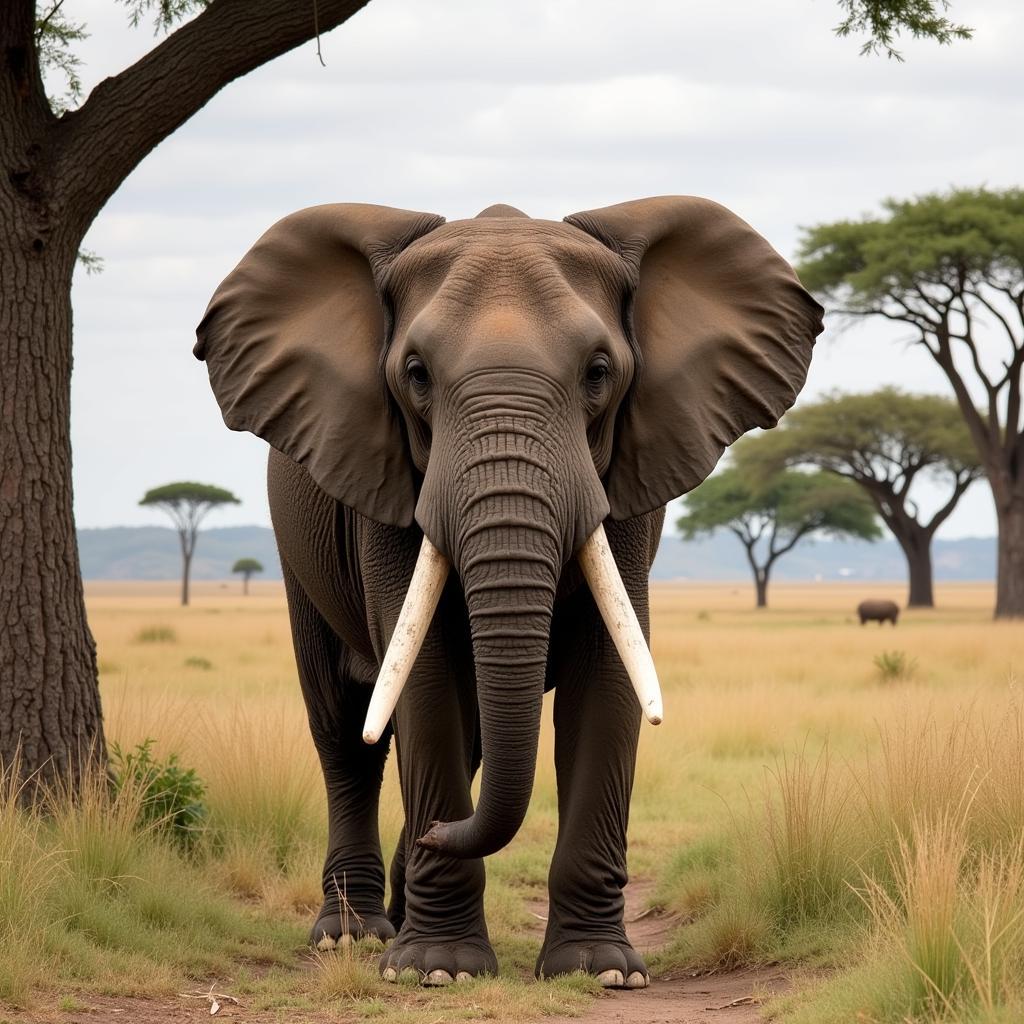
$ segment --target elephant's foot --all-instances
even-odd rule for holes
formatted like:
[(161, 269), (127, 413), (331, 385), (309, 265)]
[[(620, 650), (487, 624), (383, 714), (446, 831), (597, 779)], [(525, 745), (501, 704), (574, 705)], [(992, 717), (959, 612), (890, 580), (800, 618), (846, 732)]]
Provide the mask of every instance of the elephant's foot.
[(327, 898), (324, 903), (310, 933), (310, 943), (322, 951), (332, 950), (342, 941), (342, 936), (346, 935), (354, 939), (375, 938), (385, 943), (394, 938), (396, 931), (381, 907), (362, 912), (349, 906), (346, 913), (340, 913), (338, 899)]
[(441, 941), (420, 935), (407, 935), (402, 931), (381, 957), (380, 972), (384, 981), (395, 982), (404, 974), (416, 977), (422, 985), (439, 986), (470, 980), (474, 976), (497, 974), (497, 962), (495, 954), (486, 936), (486, 931), (452, 941)]
[(546, 942), (538, 959), (536, 970), (537, 977), (543, 979), (566, 974), (583, 973), (595, 976), (602, 986), (608, 988), (642, 989), (650, 985), (650, 977), (643, 959), (627, 941), (589, 940), (582, 936), (578, 939), (564, 938), (550, 945)]

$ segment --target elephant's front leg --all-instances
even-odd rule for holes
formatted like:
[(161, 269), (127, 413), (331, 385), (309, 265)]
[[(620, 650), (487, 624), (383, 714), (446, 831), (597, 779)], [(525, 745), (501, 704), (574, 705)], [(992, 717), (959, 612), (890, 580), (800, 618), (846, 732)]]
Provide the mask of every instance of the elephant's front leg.
[[(574, 597), (556, 622), (558, 655), (551, 665), (557, 677), (554, 707), (556, 764), (559, 804), (559, 833), (549, 875), (549, 917), (544, 943), (536, 965), (539, 978), (582, 971), (596, 976), (607, 987), (644, 988), (650, 981), (645, 963), (627, 939), (623, 923), (627, 825), (641, 715), (639, 704), (624, 668), (585, 586)], [(648, 629), (646, 565), (639, 557), (634, 570), (616, 553), (623, 579), (644, 630)]]
[(378, 803), (389, 737), (372, 749), (363, 744), (360, 735), (369, 697), (369, 688), (345, 676), (343, 644), (326, 623), (282, 557), (298, 670), (309, 723), (325, 780), (328, 809), (328, 841), (323, 873), (323, 904), (311, 931), (311, 941), (321, 949), (331, 949), (344, 934), (356, 937), (374, 936), (386, 942), (395, 932), (384, 912), (384, 871), (378, 831)]
[[(485, 875), (482, 859), (457, 859), (416, 845), (417, 838), (424, 835), (435, 821), (459, 821), (473, 812), (469, 786), (478, 761), (476, 737), (476, 696), (468, 660), (457, 658), (458, 643), (442, 640), (435, 622), (393, 715), (405, 816), (405, 918), (398, 935), (381, 959), (381, 971), (386, 980), (395, 980), (403, 970), (414, 970), (425, 983), (437, 985), (497, 971), (496, 959), (488, 937), (483, 910)], [(438, 618), (445, 618), (444, 602)]]

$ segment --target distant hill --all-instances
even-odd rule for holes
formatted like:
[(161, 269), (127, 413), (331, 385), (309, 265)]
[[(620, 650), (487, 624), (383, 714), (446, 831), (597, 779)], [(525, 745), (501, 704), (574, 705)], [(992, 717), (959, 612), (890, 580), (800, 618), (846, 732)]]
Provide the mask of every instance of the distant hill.
[[(804, 542), (780, 558), (773, 570), (773, 579), (794, 581), (831, 580), (896, 581), (906, 579), (906, 563), (898, 544), (892, 539), (873, 543), (862, 541), (832, 541)], [(651, 575), (654, 580), (688, 579), (697, 580), (748, 580), (752, 578), (744, 549), (736, 537), (726, 531), (718, 531), (710, 538), (688, 542), (672, 536), (663, 537)], [(990, 537), (937, 540), (933, 543), (933, 564), (936, 580), (994, 581), (996, 568), (996, 540)]]
[[(177, 532), (167, 527), (114, 527), (78, 530), (78, 537), (83, 578), (98, 580), (151, 580), (178, 579), (181, 575), (181, 554)], [(231, 578), (231, 566), (240, 558), (251, 557), (261, 562), (266, 570), (255, 579), (281, 579), (282, 575), (273, 532), (266, 526), (212, 528), (200, 531), (192, 566), (192, 579), (202, 580)]]
[[(83, 575), (86, 579), (177, 579), (180, 575), (181, 558), (176, 532), (165, 527), (116, 527), (78, 531)], [(778, 561), (774, 574), (775, 580), (902, 580), (907, 576), (904, 559), (895, 541), (888, 540), (875, 543), (826, 541), (802, 544)], [(749, 580), (750, 573), (742, 546), (730, 533), (720, 531), (708, 539), (688, 543), (670, 535), (663, 538), (651, 575), (654, 580), (686, 579), (699, 580)], [(227, 579), (236, 559), (254, 556), (266, 567), (260, 579), (282, 578), (273, 533), (268, 527), (217, 527), (201, 531), (193, 563), (193, 579)], [(937, 580), (991, 580), (995, 578), (996, 555), (995, 538), (966, 538), (948, 541), (938, 540), (932, 546)]]

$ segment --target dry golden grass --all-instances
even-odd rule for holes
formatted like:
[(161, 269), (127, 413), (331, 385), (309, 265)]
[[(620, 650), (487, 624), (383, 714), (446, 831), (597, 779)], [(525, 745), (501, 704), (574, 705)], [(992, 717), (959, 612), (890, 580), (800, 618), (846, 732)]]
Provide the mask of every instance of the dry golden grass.
[[(898, 627), (858, 626), (853, 609), (865, 595), (903, 599), (903, 586), (773, 585), (767, 611), (756, 611), (748, 584), (678, 584), (653, 587), (653, 646), (665, 693), (666, 723), (643, 728), (630, 828), (631, 872), (658, 882), (658, 897), (709, 925), (700, 958), (716, 947), (725, 959), (741, 957), (767, 941), (778, 906), (749, 907), (724, 898), (725, 861), (743, 861), (735, 832), (763, 837), (763, 861), (812, 879), (806, 894), (788, 892), (790, 920), (811, 917), (848, 890), (846, 834), (865, 834), (864, 814), (880, 814), (897, 845), (912, 835), (914, 800), (935, 801), (932, 828), (953, 798), (922, 781), (944, 772), (952, 788), (963, 783), (962, 765), (1001, 727), (1017, 696), (1022, 644), (1021, 626), (992, 622), (993, 587), (985, 585), (939, 585), (937, 611), (905, 612)], [(323, 794), (296, 679), (282, 585), (255, 581), (247, 598), (234, 583), (194, 585), (192, 607), (180, 608), (174, 583), (94, 583), (87, 586), (87, 606), (98, 646), (108, 735), (126, 747), (153, 736), (158, 754), (175, 751), (205, 779), (217, 853), (207, 873), (217, 885), (301, 924), (318, 898), (318, 871), (325, 831)], [(522, 895), (542, 889), (556, 825), (552, 737), (547, 713), (531, 814), (513, 845), (489, 861), (488, 908), (500, 954), (513, 972), (528, 967), (534, 946), (521, 935)], [(1006, 786), (990, 787), (983, 814), (971, 818), (992, 831), (1024, 821), (1024, 778), (1014, 776)], [(383, 840), (389, 854), (401, 824), (400, 803), (392, 758), (385, 782)], [(1018, 870), (1011, 853), (990, 852), (987, 873), (975, 879), (998, 905), (997, 880)], [(900, 794), (886, 805), (882, 782), (872, 801), (846, 799), (866, 778), (902, 778)], [(341, 994), (350, 983), (377, 992), (358, 966), (335, 967), (322, 991)], [(500, 1016), (528, 1012), (526, 1004), (508, 988), (491, 1009)], [(988, 771), (1002, 775), (1021, 770), (1010, 757)], [(888, 896), (898, 899), (898, 880), (912, 878), (892, 868)], [(913, 665), (909, 672), (880, 672), (879, 664)], [(965, 978), (989, 969), (969, 958)], [(920, 737), (930, 728), (934, 750)], [(970, 736), (956, 728), (970, 718)]]

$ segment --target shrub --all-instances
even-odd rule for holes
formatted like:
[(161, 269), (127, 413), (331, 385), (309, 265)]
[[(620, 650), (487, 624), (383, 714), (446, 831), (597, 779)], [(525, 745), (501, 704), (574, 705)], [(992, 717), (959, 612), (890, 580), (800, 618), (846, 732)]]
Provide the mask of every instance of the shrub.
[(153, 756), (152, 747), (154, 740), (150, 738), (137, 745), (133, 751), (123, 751), (116, 742), (111, 745), (111, 764), (118, 794), (130, 785), (141, 790), (138, 819), (142, 827), (153, 827), (164, 831), (183, 848), (188, 849), (193, 846), (203, 827), (207, 813), (203, 801), (205, 789), (194, 768), (182, 768), (173, 752), (163, 763)]
[(177, 633), (170, 627), (162, 625), (144, 627), (135, 635), (135, 642), (139, 644), (158, 643), (177, 643)]
[(208, 671), (213, 669), (213, 663), (205, 657), (197, 656), (190, 656), (184, 660), (185, 667)]

